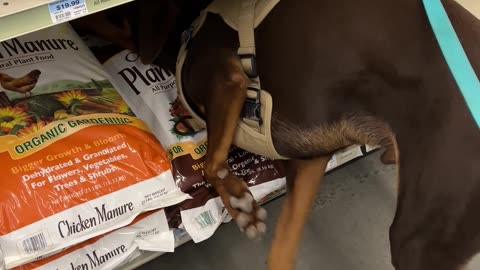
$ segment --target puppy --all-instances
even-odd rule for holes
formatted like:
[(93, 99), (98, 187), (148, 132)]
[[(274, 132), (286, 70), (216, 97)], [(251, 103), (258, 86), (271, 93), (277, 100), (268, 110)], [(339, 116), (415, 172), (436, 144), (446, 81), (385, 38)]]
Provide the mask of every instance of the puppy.
[[(268, 261), (269, 270), (292, 270), (306, 221), (329, 159), (335, 151), (353, 144), (389, 146), (397, 164), (399, 173), (399, 193), (396, 213), (390, 232), (392, 263), (397, 270), (457, 270), (480, 250), (480, 185), (480, 133), (452, 76), (430, 26), (422, 2), (417, 0), (378, 0), (362, 1), (344, 0), (330, 1), (284, 0), (279, 2), (255, 29), (256, 70), (261, 80), (261, 85), (272, 97), (271, 135), (275, 151), (286, 159), (288, 192), (277, 226)], [(245, 71), (244, 59), (238, 55), (239, 41), (237, 33), (217, 14), (208, 14), (203, 25), (189, 42), (184, 64), (177, 75), (185, 97), (199, 115), (203, 115), (207, 127), (209, 146), (205, 164), (205, 177), (219, 193), (225, 206), (241, 228), (251, 239), (260, 235), (266, 230), (264, 223), (266, 212), (255, 203), (243, 182), (231, 174), (226, 162), (228, 150), (234, 141), (252, 82), (252, 75)], [(480, 21), (452, 0), (443, 2), (476, 73), (480, 75)], [(163, 37), (171, 35), (176, 29), (174, 22)], [(153, 55), (148, 51), (139, 50), (140, 55)], [(154, 48), (162, 51), (161, 45)]]
[[(479, 251), (480, 216), (476, 213), (480, 203), (480, 168), (474, 164), (480, 159), (480, 133), (450, 72), (431, 29), (421, 2), (416, 0), (390, 1), (287, 1), (280, 1), (255, 31), (257, 66), (263, 88), (269, 92), (273, 100), (272, 135), (275, 148), (280, 155), (288, 158), (288, 192), (284, 208), (279, 219), (269, 258), (269, 270), (292, 270), (306, 220), (329, 158), (334, 151), (353, 144), (393, 145), (399, 165), (399, 195), (396, 215), (390, 230), (392, 261), (397, 270), (457, 270)], [(233, 141), (250, 82), (237, 53), (239, 47), (238, 34), (217, 15), (209, 14), (203, 26), (189, 43), (188, 52), (181, 74), (184, 94), (196, 105), (204, 108), (209, 144), (205, 167), (206, 178), (219, 192), (228, 210), (248, 234), (261, 233), (260, 209), (253, 201), (251, 208), (233, 204), (239, 198), (247, 198), (248, 191), (241, 181), (230, 174), (225, 163), (227, 151)], [(480, 24), (478, 20), (453, 1), (443, 1), (476, 72), (480, 73)]]

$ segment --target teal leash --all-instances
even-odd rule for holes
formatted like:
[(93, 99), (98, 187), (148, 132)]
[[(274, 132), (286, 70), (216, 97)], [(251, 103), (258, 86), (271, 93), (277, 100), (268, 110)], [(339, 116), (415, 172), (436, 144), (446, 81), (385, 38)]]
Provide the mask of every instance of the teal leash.
[(440, 0), (422, 0), (428, 17), (433, 30), (447, 63), (460, 90), (476, 123), (480, 128), (480, 82), (474, 71), (446, 12)]

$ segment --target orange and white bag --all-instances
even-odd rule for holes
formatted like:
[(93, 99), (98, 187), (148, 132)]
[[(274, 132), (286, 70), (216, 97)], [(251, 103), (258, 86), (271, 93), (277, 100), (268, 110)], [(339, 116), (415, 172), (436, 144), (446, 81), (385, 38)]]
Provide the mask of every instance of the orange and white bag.
[(97, 270), (102, 270), (113, 269), (126, 263), (137, 257), (141, 254), (140, 251), (173, 252), (175, 245), (175, 241), (173, 233), (169, 228), (164, 210), (158, 210), (142, 214), (135, 219), (130, 225), (91, 239), (45, 259), (34, 262), (16, 268), (13, 270), (32, 270), (30, 269), (45, 270), (55, 269), (62, 270), (80, 269)]
[(146, 124), (135, 116), (110, 82), (107, 73), (78, 36), (68, 24), (63, 24), (0, 43), (0, 169), (2, 173), (0, 184), (0, 245), (7, 268), (20, 265), (128, 224), (142, 212), (176, 204), (190, 197), (176, 186), (167, 154)]

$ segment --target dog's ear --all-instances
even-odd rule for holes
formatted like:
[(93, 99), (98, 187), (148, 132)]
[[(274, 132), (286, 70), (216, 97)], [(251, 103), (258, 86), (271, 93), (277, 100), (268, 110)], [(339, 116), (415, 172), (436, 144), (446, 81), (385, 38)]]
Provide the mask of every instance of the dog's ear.
[(129, 19), (132, 36), (141, 60), (145, 64), (152, 64), (162, 51), (167, 41), (169, 34), (175, 29), (177, 16), (180, 10), (174, 0), (136, 0), (132, 12), (129, 13)]
[(136, 50), (136, 48), (131, 37), (131, 33), (126, 24), (126, 19), (124, 10), (128, 7), (120, 6), (109, 10), (103, 11), (71, 21), (70, 23), (78, 32), (86, 34), (93, 34), (102, 39), (122, 48), (132, 50)]

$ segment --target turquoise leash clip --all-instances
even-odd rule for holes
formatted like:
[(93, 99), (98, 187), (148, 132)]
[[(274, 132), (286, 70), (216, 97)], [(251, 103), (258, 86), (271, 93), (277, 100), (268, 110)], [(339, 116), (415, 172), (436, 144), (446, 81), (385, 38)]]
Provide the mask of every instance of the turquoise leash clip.
[(422, 0), (428, 17), (433, 30), (447, 63), (460, 90), (463, 95), (473, 117), (479, 127), (480, 127), (480, 82), (473, 69), (447, 14), (440, 0)]

